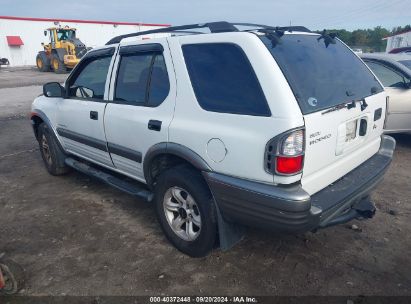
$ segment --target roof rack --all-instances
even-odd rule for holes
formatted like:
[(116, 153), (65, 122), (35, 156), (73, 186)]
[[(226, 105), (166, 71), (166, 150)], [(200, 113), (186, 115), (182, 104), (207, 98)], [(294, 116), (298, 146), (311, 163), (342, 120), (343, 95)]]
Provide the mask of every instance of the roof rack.
[(221, 22), (212, 22), (208, 23), (196, 24), (177, 26), (158, 29), (139, 32), (122, 35), (113, 38), (105, 44), (108, 45), (118, 43), (125, 38), (133, 37), (150, 34), (161, 33), (167, 33), (188, 30), (204, 28), (209, 28), (211, 33), (226, 32), (234, 32), (239, 30), (228, 22), (223, 21)]
[(270, 26), (258, 24), (248, 23), (231, 23), (224, 21), (219, 22), (214, 22), (195, 24), (186, 25), (169, 27), (152, 30), (138, 32), (117, 36), (108, 41), (106, 45), (116, 44), (121, 42), (121, 40), (126, 38), (159, 33), (170, 33), (193, 34), (202, 34), (202, 32), (190, 31), (186, 31), (189, 30), (207, 28), (209, 29), (211, 33), (232, 32), (236, 32), (240, 31), (236, 26), (242, 26), (254, 28), (245, 31), (253, 31), (261, 29), (268, 30), (296, 31), (311, 32), (311, 31), (305, 27), (301, 26), (277, 27)]
[(275, 26), (277, 27), (265, 25), (260, 24), (248, 23), (233, 23), (231, 24), (237, 27), (238, 26), (244, 26), (254, 28), (246, 31), (250, 31), (257, 30), (256, 28), (259, 28), (269, 30), (277, 30), (293, 32), (292, 31), (306, 32), (310, 32), (312, 31), (303, 26), (285, 26), (281, 27)]

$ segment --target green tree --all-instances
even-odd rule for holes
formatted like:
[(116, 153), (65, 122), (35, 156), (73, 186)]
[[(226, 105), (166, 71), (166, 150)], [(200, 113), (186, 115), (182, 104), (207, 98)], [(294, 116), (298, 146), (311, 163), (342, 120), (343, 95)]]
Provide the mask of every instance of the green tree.
[(370, 44), (368, 36), (366, 30), (359, 29), (352, 32), (350, 42), (349, 44), (352, 46), (369, 46)]
[(390, 35), (390, 32), (386, 29), (379, 26), (372, 29), (374, 30), (369, 30), (369, 39), (370, 47), (371, 47), (376, 51), (385, 51), (386, 45), (386, 41), (381, 39)]
[(411, 30), (411, 25), (407, 25), (403, 27), (400, 26), (396, 27), (395, 26), (391, 32), (391, 34), (395, 35), (396, 34), (407, 31)]
[[(386, 40), (383, 40), (384, 37), (402, 32), (411, 30), (411, 25), (404, 26), (400, 26), (393, 28), (390, 32), (388, 29), (378, 26), (372, 29), (358, 29), (351, 32), (344, 29), (328, 29), (327, 32), (332, 33), (336, 33), (338, 38), (344, 42), (351, 47), (360, 47), (366, 52), (380, 52), (385, 51), (386, 45)], [(323, 31), (317, 31), (317, 33), (321, 33)]]

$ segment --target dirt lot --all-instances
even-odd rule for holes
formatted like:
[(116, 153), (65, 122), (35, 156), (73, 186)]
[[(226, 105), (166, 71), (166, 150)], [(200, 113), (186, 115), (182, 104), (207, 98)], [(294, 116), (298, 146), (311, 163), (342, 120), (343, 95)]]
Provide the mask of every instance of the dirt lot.
[(22, 294), (27, 295), (282, 295), (411, 295), (411, 201), (411, 135), (395, 136), (398, 146), (393, 163), (384, 181), (373, 196), (379, 210), (374, 219), (367, 221), (354, 221), (361, 230), (353, 230), (344, 225), (305, 235), (280, 237), (255, 230), (250, 231), (242, 242), (228, 252), (215, 251), (207, 258), (193, 259), (181, 254), (168, 243), (157, 224), (154, 212), (150, 205), (77, 173), (62, 177), (51, 177), (45, 170), (27, 116), (31, 100), (41, 92), (40, 82), (64, 79), (51, 73), (41, 74), (31, 70), (15, 70), (8, 72), (0, 70), (0, 249), (25, 267), (27, 274), (27, 282)]

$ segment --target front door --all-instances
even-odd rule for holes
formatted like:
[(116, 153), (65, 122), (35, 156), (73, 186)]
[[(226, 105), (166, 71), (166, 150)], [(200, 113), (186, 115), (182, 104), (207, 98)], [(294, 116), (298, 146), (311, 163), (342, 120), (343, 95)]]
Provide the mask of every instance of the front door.
[(389, 101), (387, 109), (387, 117), (385, 129), (392, 132), (405, 132), (411, 131), (411, 90), (409, 87), (409, 79), (400, 71), (381, 62), (373, 60), (366, 60), (367, 64), (381, 81), (382, 82), (389, 97)]
[(142, 163), (147, 150), (155, 144), (168, 141), (168, 128), (173, 117), (175, 101), (175, 77), (171, 58), (168, 52), (167, 42), (161, 43), (143, 43), (135, 45), (120, 46), (120, 51), (115, 64), (116, 68), (111, 81), (110, 101), (107, 105), (105, 117), (105, 128), (108, 148), (114, 164), (117, 169), (132, 177), (144, 182), (144, 175)]
[(114, 48), (107, 48), (109, 49), (91, 52), (82, 60), (70, 76), (66, 82), (66, 96), (59, 104), (59, 108), (57, 120), (57, 132), (60, 137), (65, 149), (71, 153), (94, 162), (108, 166), (113, 166), (107, 147), (104, 130), (104, 114), (108, 92), (109, 72), (113, 59)]
[(411, 131), (411, 89), (407, 88), (403, 88), (387, 87), (386, 90), (389, 97), (388, 111), (387, 112), (388, 114), (386, 126), (386, 129), (395, 131), (406, 132)]

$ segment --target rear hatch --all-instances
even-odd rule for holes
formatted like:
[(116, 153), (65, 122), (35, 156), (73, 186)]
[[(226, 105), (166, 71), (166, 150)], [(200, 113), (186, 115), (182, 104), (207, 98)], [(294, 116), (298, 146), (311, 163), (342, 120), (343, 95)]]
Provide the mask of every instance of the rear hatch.
[(304, 189), (311, 194), (317, 192), (346, 174), (372, 156), (378, 151), (384, 122), (386, 99), (382, 86), (362, 61), (342, 42), (329, 36), (322, 36), (314, 34), (305, 34), (293, 33), (284, 35), (275, 41), (267, 35), (260, 37), (278, 64), (292, 89), (304, 117), (306, 142), (303, 173), (301, 183)]

